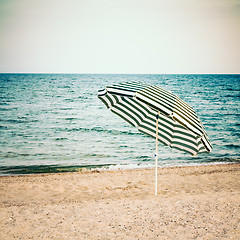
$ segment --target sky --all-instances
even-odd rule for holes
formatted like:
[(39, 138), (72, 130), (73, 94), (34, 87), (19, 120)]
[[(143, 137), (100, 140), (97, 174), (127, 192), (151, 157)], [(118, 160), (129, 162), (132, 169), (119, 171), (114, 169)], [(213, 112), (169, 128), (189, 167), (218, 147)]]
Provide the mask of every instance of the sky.
[(175, 74), (240, 73), (240, 0), (0, 0), (0, 72), (57, 73), (111, 73), (134, 74)]

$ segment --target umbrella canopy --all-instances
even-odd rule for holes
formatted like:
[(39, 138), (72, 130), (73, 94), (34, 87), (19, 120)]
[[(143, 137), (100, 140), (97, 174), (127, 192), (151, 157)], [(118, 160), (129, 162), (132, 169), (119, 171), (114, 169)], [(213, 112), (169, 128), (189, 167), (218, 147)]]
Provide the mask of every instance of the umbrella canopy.
[(155, 138), (156, 136), (156, 116), (158, 116), (158, 141), (173, 148), (179, 149), (194, 155), (204, 152), (209, 152), (213, 149), (202, 124), (192, 107), (187, 104), (174, 94), (159, 87), (137, 82), (130, 82), (108, 86), (103, 90), (98, 91), (98, 98), (113, 112), (134, 126), (138, 128), (139, 131)]
[[(98, 98), (114, 113), (118, 115), (132, 125), (138, 128), (138, 130), (152, 137), (156, 138), (156, 150), (158, 141), (173, 148), (175, 148), (189, 153), (195, 155), (198, 153), (209, 152), (213, 149), (202, 124), (192, 107), (187, 104), (176, 95), (157, 86), (135, 82), (127, 82), (105, 87), (105, 89), (98, 91)], [(157, 158), (157, 149), (156, 151), (156, 160)]]

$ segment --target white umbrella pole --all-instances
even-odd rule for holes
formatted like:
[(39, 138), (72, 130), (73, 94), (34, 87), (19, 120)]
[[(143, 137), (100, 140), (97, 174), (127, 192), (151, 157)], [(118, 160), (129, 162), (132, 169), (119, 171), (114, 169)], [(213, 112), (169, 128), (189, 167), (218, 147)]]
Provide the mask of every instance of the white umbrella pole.
[(157, 178), (158, 162), (158, 125), (159, 111), (158, 114), (156, 117), (156, 147), (155, 162), (155, 196), (157, 196)]

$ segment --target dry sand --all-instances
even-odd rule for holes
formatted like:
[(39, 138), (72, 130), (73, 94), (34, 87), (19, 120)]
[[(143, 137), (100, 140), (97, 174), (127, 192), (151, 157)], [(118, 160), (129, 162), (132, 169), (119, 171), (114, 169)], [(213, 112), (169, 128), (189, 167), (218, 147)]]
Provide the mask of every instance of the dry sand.
[(223, 165), (167, 168), (159, 169), (158, 175), (159, 193), (157, 197), (154, 196), (154, 169), (136, 170), (66, 173), (0, 177), (0, 239), (100, 239), (104, 240), (111, 239), (183, 239), (240, 239), (240, 163), (230, 165)]

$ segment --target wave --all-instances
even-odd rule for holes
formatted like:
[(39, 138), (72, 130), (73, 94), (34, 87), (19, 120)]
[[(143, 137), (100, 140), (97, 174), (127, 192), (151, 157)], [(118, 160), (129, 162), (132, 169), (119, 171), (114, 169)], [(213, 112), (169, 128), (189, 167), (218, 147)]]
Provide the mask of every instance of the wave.
[[(114, 170), (135, 169), (140, 169), (153, 168), (155, 163), (147, 163), (132, 163), (128, 164), (120, 163), (102, 164), (82, 165), (35, 165), (27, 166), (23, 165), (15, 166), (0, 166), (0, 176), (9, 175), (37, 174), (57, 173), (70, 172), (79, 172), (87, 170), (94, 171)], [(183, 162), (174, 162), (176, 161), (170, 162), (166, 161), (161, 163), (163, 164), (158, 167), (164, 168), (171, 167), (197, 166), (204, 165), (227, 164), (240, 164), (240, 159), (222, 159), (220, 158), (213, 161), (203, 162), (190, 162), (192, 163), (181, 161)]]
[(240, 91), (240, 89), (227, 88), (224, 90), (231, 91), (238, 91), (236, 92)]
[(240, 145), (232, 144), (227, 144), (226, 147), (229, 148), (240, 148)]
[(98, 133), (102, 132), (114, 135), (142, 135), (142, 133), (137, 132), (133, 132), (117, 130), (112, 130), (100, 128), (101, 127), (86, 128), (78, 127), (80, 128), (75, 128), (67, 129), (68, 132), (76, 131), (83, 132), (100, 132)]
[(240, 97), (240, 95), (232, 95), (228, 94), (228, 95), (223, 96), (227, 98), (229, 97), (230, 98), (235, 98)]
[(103, 164), (99, 165), (74, 165), (70, 166), (66, 165), (42, 165), (22, 166), (0, 166), (0, 175), (13, 175), (32, 174), (53, 173), (72, 172), (78, 172), (84, 170), (90, 170), (98, 168), (102, 168), (107, 167), (112, 165), (114, 164)]
[(12, 152), (8, 152), (0, 155), (2, 159), (3, 158), (13, 158), (21, 156), (19, 157), (24, 157), (33, 156), (31, 157), (36, 156), (43, 156), (48, 154), (40, 153), (33, 154), (27, 153), (20, 153)]
[(39, 122), (39, 120), (35, 119), (31, 120), (27, 119), (1, 119), (0, 122), (11, 123), (15, 124), (22, 123), (26, 123)]
[[(8, 108), (10, 107), (6, 108), (4, 108), (0, 107), (0, 111), (10, 111), (18, 109), (17, 108), (17, 107)], [(4, 105), (4, 104), (1, 104), (0, 105)], [(5, 104), (6, 105), (7, 105), (9, 104)]]
[(61, 141), (68, 140), (68, 138), (56, 138), (53, 140), (57, 141)]
[(80, 118), (71, 117), (67, 117), (69, 118), (62, 118), (65, 120), (71, 120), (69, 121), (74, 120), (78, 120)]

